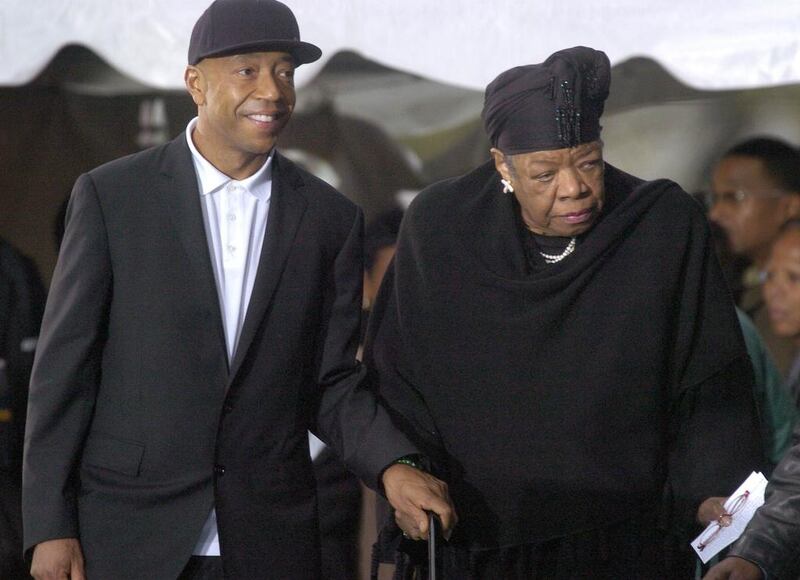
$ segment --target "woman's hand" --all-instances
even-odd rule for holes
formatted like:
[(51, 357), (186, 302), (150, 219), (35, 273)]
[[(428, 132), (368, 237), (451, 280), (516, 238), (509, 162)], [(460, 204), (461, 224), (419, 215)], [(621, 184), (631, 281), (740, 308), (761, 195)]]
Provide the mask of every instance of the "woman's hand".
[(457, 521), (457, 516), (449, 494), (447, 484), (429, 474), (408, 465), (397, 463), (384, 470), (382, 480), (387, 499), (394, 509), (396, 522), (407, 537), (415, 540), (428, 538), (428, 517), (426, 511), (431, 511), (437, 514), (441, 520), (444, 537), (448, 539)]

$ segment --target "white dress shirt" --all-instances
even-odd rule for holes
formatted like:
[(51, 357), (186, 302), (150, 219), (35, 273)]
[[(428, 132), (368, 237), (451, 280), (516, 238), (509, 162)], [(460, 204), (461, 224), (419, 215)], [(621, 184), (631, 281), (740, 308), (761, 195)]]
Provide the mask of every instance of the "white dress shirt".
[[(197, 122), (196, 117), (187, 125), (186, 138), (191, 151), (199, 189), (207, 242), (213, 268), (223, 321), (229, 363), (233, 360), (250, 300), (257, 271), (266, 230), (272, 187), (272, 154), (255, 174), (241, 181), (234, 180), (220, 171), (201, 155), (193, 143), (192, 134)], [(193, 553), (204, 556), (220, 556), (220, 551), (215, 510), (212, 508)]]

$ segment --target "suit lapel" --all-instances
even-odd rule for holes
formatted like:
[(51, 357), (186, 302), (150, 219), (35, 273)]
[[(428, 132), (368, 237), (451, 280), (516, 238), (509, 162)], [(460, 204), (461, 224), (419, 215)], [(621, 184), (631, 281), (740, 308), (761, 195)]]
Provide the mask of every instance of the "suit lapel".
[(227, 364), (225, 340), (218, 292), (209, 253), (196, 175), (191, 154), (184, 135), (180, 135), (167, 146), (161, 165), (161, 178), (158, 185), (158, 192), (164, 205), (168, 208), (171, 221), (184, 248), (191, 267), (198, 281), (197, 292), (201, 304), (208, 305), (212, 323), (215, 327), (221, 353)]
[(273, 171), (273, 182), (267, 228), (254, 285), (243, 326), (230, 372), (230, 380), (233, 381), (252, 343), (256, 333), (276, 289), (307, 205), (307, 200), (298, 189), (302, 186), (302, 178), (294, 169), (292, 164), (275, 151)]

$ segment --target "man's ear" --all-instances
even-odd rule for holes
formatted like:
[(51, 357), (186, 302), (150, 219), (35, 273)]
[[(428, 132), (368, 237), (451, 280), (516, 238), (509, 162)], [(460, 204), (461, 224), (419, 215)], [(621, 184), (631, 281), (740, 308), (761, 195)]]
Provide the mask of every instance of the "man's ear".
[(205, 101), (205, 95), (206, 81), (202, 70), (199, 67), (188, 65), (185, 71), (184, 76), (185, 85), (194, 102), (198, 107), (203, 105)]
[(509, 167), (508, 162), (510, 158), (506, 156), (503, 152), (496, 148), (490, 148), (490, 154), (492, 155), (496, 169), (501, 175), (501, 177), (510, 183), (513, 183), (513, 170)]

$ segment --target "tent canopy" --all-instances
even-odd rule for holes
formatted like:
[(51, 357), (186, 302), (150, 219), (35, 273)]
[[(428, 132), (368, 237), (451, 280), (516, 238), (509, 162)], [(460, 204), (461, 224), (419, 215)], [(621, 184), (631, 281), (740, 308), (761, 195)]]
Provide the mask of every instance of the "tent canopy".
[[(460, 0), (386, 0), (291, 0), (304, 39), (318, 44), (324, 51), (323, 61), (302, 67), (298, 83), (308, 82), (323, 66), (326, 59), (343, 50), (353, 50), (390, 67), (465, 88), (482, 89), (498, 72), (517, 65), (540, 61), (557, 49), (582, 44), (605, 50), (614, 65), (637, 56), (651, 58), (688, 86), (704, 89), (752, 88), (800, 82), (800, 2), (781, 0), (653, 0), (644, 5), (638, 0), (575, 0), (568, 2), (550, 0), (475, 2)], [(160, 89), (181, 89), (190, 29), (209, 0), (38, 0), (6, 0), (0, 6), (0, 85), (23, 85), (37, 76), (64, 45), (83, 44), (116, 68), (141, 83)]]
[[(432, 181), (464, 172), (487, 158), (489, 148), (479, 120), (483, 87), (503, 69), (542, 60), (557, 49), (580, 44), (604, 49), (612, 60), (612, 89), (603, 122), (606, 159), (644, 178), (671, 177), (691, 191), (704, 187), (715, 157), (739, 138), (766, 132), (800, 143), (800, 3), (796, 0), (653, 0), (644, 4), (630, 0), (545, 0), (480, 2), (464, 0), (287, 0), (297, 14), (303, 38), (319, 45), (325, 53), (322, 61), (298, 69), (298, 107), (280, 146), (362, 205), (369, 215), (392, 203), (397, 191), (417, 189)], [(0, 233), (36, 259), (47, 278), (56, 257), (49, 235), (57, 211), (79, 172), (178, 134), (195, 111), (182, 83), (191, 26), (210, 0), (2, 0), (0, 8), (0, 158)]]

